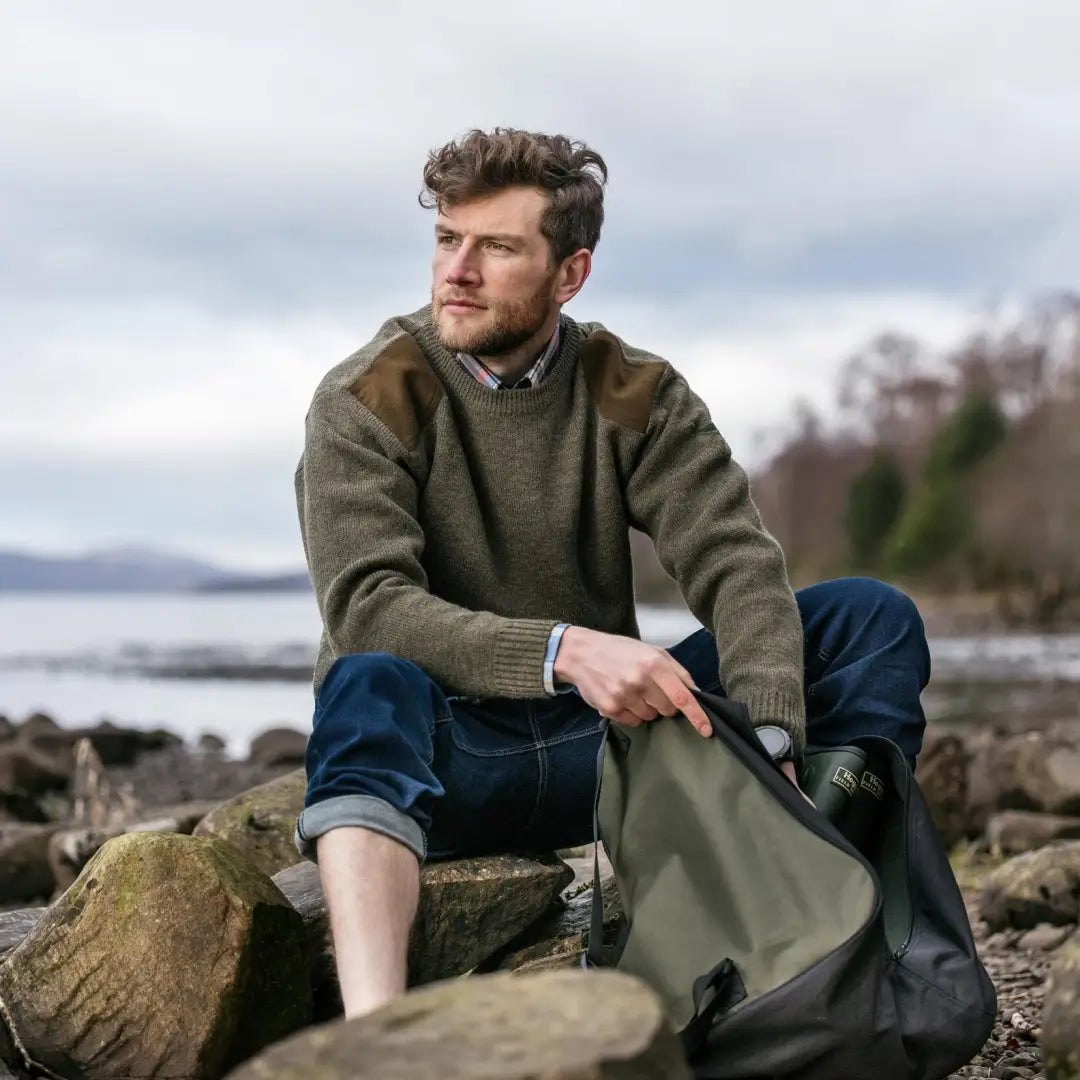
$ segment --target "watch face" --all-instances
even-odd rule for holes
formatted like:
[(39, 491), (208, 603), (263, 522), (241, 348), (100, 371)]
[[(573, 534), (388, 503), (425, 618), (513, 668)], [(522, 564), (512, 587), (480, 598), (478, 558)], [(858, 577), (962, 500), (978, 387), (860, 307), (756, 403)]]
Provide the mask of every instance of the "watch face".
[(775, 759), (789, 753), (791, 745), (791, 738), (787, 731), (776, 726), (764, 725), (755, 729), (757, 736), (771, 757)]

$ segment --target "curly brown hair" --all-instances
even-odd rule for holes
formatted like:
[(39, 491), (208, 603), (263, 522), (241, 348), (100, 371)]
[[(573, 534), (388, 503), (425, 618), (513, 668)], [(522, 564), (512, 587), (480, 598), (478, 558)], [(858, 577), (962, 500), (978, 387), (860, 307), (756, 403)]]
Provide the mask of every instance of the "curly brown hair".
[(583, 248), (594, 251), (603, 224), (603, 190), (608, 174), (603, 157), (584, 143), (561, 135), (551, 135), (501, 127), (489, 132), (476, 129), (428, 154), (419, 201), (425, 209), (450, 207), (515, 186), (529, 186), (548, 194), (549, 204), (541, 219), (541, 231), (549, 243), (554, 264)]

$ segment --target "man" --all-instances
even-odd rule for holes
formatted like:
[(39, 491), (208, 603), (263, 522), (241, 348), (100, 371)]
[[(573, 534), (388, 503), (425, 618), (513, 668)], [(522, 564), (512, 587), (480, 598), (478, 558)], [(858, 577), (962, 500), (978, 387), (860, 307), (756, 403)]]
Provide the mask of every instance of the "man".
[[(601, 226), (606, 165), (594, 150), (563, 137), (501, 129), (473, 133), (429, 155), (421, 203), (436, 210), (431, 306), (387, 322), (372, 341), (329, 372), (313, 396), (296, 485), (305, 550), (325, 627), (315, 673), (316, 707), (307, 756), (308, 791), (296, 834), (301, 852), (319, 859), (346, 1015), (366, 1013), (404, 990), (406, 946), (418, 900), (418, 861), (519, 848), (555, 849), (588, 841), (601, 717), (623, 724), (688, 721), (706, 737), (710, 727), (691, 690), (718, 690), (746, 703), (755, 724), (780, 730), (782, 767), (794, 783), (793, 761), (806, 740), (840, 744), (856, 733), (893, 737), (912, 761), (920, 748), (924, 721), (919, 698), (930, 668), (920, 618), (904, 595), (875, 581), (853, 580), (818, 585), (792, 596), (781, 551), (760, 523), (746, 480), (704, 406), (673, 366), (618, 339), (596, 323), (579, 323), (560, 313), (586, 282)], [(704, 629), (667, 652), (637, 640), (628, 534), (631, 525), (647, 532)]]

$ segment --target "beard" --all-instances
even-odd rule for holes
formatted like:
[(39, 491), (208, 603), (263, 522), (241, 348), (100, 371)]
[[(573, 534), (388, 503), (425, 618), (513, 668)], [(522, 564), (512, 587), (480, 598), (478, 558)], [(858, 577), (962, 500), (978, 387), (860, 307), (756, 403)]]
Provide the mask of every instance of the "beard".
[(453, 319), (444, 319), (442, 301), (437, 298), (433, 286), (432, 293), (432, 304), (436, 334), (441, 344), (449, 351), (479, 356), (496, 357), (512, 352), (525, 344), (540, 331), (550, 314), (553, 302), (555, 273), (544, 280), (534, 294), (521, 301), (488, 302), (481, 319), (470, 320), (471, 325), (456, 325)]

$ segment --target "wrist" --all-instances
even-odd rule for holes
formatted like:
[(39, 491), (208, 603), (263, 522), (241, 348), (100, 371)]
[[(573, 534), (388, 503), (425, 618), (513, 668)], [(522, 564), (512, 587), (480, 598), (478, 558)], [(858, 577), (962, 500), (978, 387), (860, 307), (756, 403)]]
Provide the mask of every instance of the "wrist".
[(578, 654), (578, 647), (583, 628), (569, 624), (563, 632), (559, 640), (553, 663), (553, 674), (556, 682), (573, 684), (576, 659)]

